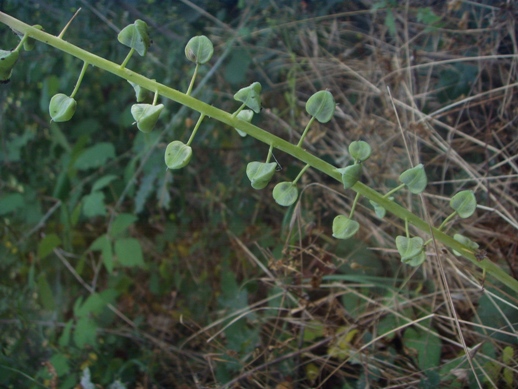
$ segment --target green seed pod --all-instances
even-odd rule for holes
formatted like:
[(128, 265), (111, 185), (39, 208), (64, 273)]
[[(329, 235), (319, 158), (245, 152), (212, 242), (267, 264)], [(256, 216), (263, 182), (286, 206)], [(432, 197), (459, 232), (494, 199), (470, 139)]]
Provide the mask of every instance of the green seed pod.
[(466, 218), (470, 217), (474, 213), (476, 209), (477, 203), (474, 193), (470, 190), (465, 190), (459, 192), (451, 198), (450, 202), (450, 206), (454, 209), (461, 218)]
[(262, 86), (259, 82), (255, 82), (247, 87), (241, 89), (234, 95), (234, 99), (243, 103), (249, 108), (253, 110), (255, 113), (259, 113), (261, 109), (261, 98), (260, 94), (262, 90)]
[(188, 60), (198, 64), (203, 64), (209, 61), (212, 56), (214, 51), (212, 41), (211, 43), (210, 39), (203, 35), (197, 36), (190, 39), (185, 48), (185, 54)]
[(251, 186), (255, 189), (262, 189), (267, 186), (267, 185), (273, 176), (277, 165), (275, 162), (267, 163), (258, 162), (254, 161), (255, 162), (251, 162), (247, 165), (246, 172), (247, 176), (251, 182)]
[(179, 169), (185, 167), (189, 162), (192, 156), (192, 148), (179, 141), (174, 141), (169, 143), (166, 149), (165, 156), (164, 155), (166, 166), (170, 169)]
[(163, 104), (154, 105), (146, 104), (134, 104), (131, 108), (131, 113), (137, 124), (138, 129), (144, 133), (148, 133), (153, 130), (159, 118), (160, 114), (164, 107)]
[(146, 54), (151, 42), (149, 35), (149, 30), (148, 26), (144, 21), (140, 20), (136, 20), (133, 24), (126, 26), (118, 35), (118, 41), (126, 46), (136, 50), (139, 55), (143, 56)]
[(19, 51), (10, 51), (0, 50), (0, 84), (7, 83), (9, 82), (11, 77), (14, 66), (18, 59), (19, 55)]
[(351, 156), (355, 161), (359, 162), (363, 162), (367, 160), (370, 156), (372, 151), (370, 146), (367, 142), (361, 141), (353, 141), (349, 146), (349, 152)]
[(333, 237), (340, 239), (347, 239), (355, 235), (359, 228), (359, 223), (343, 215), (339, 215), (334, 218), (332, 227), (333, 233)]
[(416, 237), (410, 238), (403, 236), (396, 236), (396, 245), (397, 249), (401, 256), (401, 260), (404, 262), (418, 255), (423, 251), (424, 247), (424, 240), (420, 237)]
[(128, 81), (131, 85), (133, 88), (135, 92), (136, 98), (137, 103), (140, 103), (145, 100), (147, 90), (143, 88), (139, 85), (130, 81)]
[[(236, 117), (240, 119), (250, 123), (253, 117), (254, 112), (251, 110), (244, 109), (238, 113)], [(244, 132), (236, 128), (235, 129), (241, 137), (246, 137), (247, 134)]]
[[(455, 234), (454, 237), (455, 240), (466, 246), (470, 249), (474, 251), (476, 251), (479, 247), (479, 245), (475, 242), (468, 238), (460, 234)], [(454, 255), (459, 256), (463, 255), (461, 253), (454, 250), (453, 251)]]
[(279, 205), (284, 206), (289, 206), (296, 202), (298, 195), (298, 190), (296, 186), (291, 182), (282, 182), (277, 184), (274, 188), (273, 192), (273, 196), (275, 200)]
[(400, 175), (399, 180), (406, 185), (410, 192), (417, 194), (423, 192), (427, 184), (427, 177), (423, 165), (419, 164), (413, 168), (407, 170)]
[(342, 182), (344, 186), (344, 190), (350, 188), (361, 178), (362, 168), (361, 164), (355, 164), (337, 170), (342, 176)]
[(74, 114), (76, 109), (77, 103), (74, 99), (62, 93), (58, 93), (52, 97), (49, 106), (49, 112), (53, 122), (65, 122), (71, 119)]
[(320, 123), (326, 123), (330, 121), (333, 116), (335, 109), (336, 105), (334, 99), (332, 95), (328, 90), (322, 90), (324, 91), (319, 91), (312, 95), (308, 100), (306, 104), (306, 110), (310, 115), (315, 117)]

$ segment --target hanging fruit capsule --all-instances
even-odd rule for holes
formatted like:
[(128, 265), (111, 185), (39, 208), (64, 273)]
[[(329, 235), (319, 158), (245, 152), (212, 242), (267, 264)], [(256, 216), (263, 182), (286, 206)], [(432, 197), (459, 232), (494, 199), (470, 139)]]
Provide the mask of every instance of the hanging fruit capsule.
[(0, 50), (0, 83), (8, 83), (10, 80), (14, 66), (18, 59), (19, 55), (19, 51), (10, 51)]
[(139, 130), (145, 133), (149, 133), (155, 126), (159, 118), (160, 114), (164, 107), (163, 104), (154, 105), (146, 104), (134, 104), (131, 108), (131, 113), (137, 124)]
[(71, 119), (74, 114), (76, 109), (77, 103), (74, 98), (73, 98), (61, 93), (58, 93), (52, 97), (49, 106), (49, 112), (53, 122), (65, 122)]

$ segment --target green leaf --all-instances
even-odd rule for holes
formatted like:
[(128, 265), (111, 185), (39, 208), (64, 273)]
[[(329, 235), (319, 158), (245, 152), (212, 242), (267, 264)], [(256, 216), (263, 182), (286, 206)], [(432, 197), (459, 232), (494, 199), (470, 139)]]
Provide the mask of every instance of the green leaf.
[(427, 177), (423, 165), (419, 163), (419, 165), (407, 170), (400, 175), (399, 180), (407, 186), (410, 191), (415, 194), (419, 194), (419, 193), (423, 192), (427, 184)]
[(61, 239), (54, 233), (52, 233), (47, 235), (39, 242), (38, 247), (38, 259), (42, 259), (46, 257), (57, 247), (61, 244)]
[(143, 88), (139, 85), (130, 81), (128, 81), (133, 88), (135, 92), (136, 98), (137, 103), (144, 101), (147, 93), (147, 90)]
[(9, 82), (12, 74), (12, 71), (19, 57), (19, 51), (12, 51), (0, 50), (0, 84), (7, 83)]
[(105, 195), (101, 192), (97, 191), (83, 197), (83, 215), (89, 218), (97, 216), (106, 216), (106, 207), (104, 201)]
[(70, 120), (73, 116), (76, 110), (77, 104), (74, 98), (72, 98), (62, 93), (58, 93), (52, 97), (49, 106), (49, 113), (51, 117), (54, 122), (65, 122)]
[(148, 133), (152, 131), (156, 124), (159, 118), (160, 114), (164, 107), (163, 104), (154, 105), (148, 104), (134, 104), (131, 108), (131, 113), (137, 124), (138, 129), (144, 133)]
[[(471, 249), (471, 250), (476, 251), (479, 247), (479, 245), (475, 242), (468, 238), (460, 234), (455, 234), (454, 236), (454, 240), (455, 240)], [(454, 250), (453, 251), (454, 255), (459, 256), (463, 255), (462, 254)]]
[(370, 156), (372, 152), (372, 150), (370, 146), (367, 142), (361, 141), (353, 141), (349, 146), (349, 152), (352, 158), (358, 163), (360, 163), (366, 161)]
[(415, 256), (403, 259), (402, 257), (401, 262), (414, 267), (420, 266), (426, 259), (426, 254), (424, 250), (415, 255)]
[(213, 54), (214, 50), (213, 45), (209, 38), (203, 35), (191, 38), (188, 42), (185, 48), (185, 54), (188, 60), (199, 64), (203, 64), (209, 61)]
[(110, 183), (118, 178), (116, 175), (111, 174), (102, 177), (97, 180), (96, 181), (92, 187), (92, 192), (100, 190), (104, 188), (110, 184)]
[(333, 116), (335, 109), (336, 105), (333, 97), (331, 93), (327, 90), (323, 90), (317, 92), (311, 96), (308, 100), (306, 104), (306, 110), (310, 115), (315, 117), (319, 122), (324, 123), (329, 122)]
[(7, 194), (5, 197), (0, 198), (0, 216), (5, 215), (23, 207), (24, 205), (24, 199), (22, 195), (18, 193)]
[[(254, 112), (252, 110), (242, 109), (236, 116), (236, 117), (242, 120), (250, 123), (253, 117)], [(236, 128), (235, 129), (241, 137), (245, 137), (247, 134), (244, 132)]]
[(43, 272), (38, 278), (37, 286), (38, 288), (38, 298), (44, 309), (51, 311), (55, 310), (55, 303), (53, 295), (52, 290)]
[(115, 149), (113, 143), (104, 142), (100, 142), (95, 145), (84, 150), (79, 156), (75, 162), (74, 166), (79, 170), (85, 170), (93, 168), (97, 168), (105, 165), (108, 160), (115, 157)]
[(96, 342), (97, 323), (89, 317), (82, 317), (77, 320), (77, 323), (73, 335), (74, 341), (79, 349), (84, 349), (86, 345), (95, 346)]
[(169, 143), (166, 149), (165, 154), (165, 162), (166, 166), (170, 169), (180, 169), (186, 166), (189, 162), (192, 156), (192, 148), (179, 141), (174, 141)]
[(342, 182), (345, 189), (351, 188), (361, 177), (362, 172), (362, 168), (361, 164), (354, 164), (344, 168), (336, 169), (342, 176)]
[(424, 243), (423, 239), (420, 237), (416, 237), (410, 238), (403, 236), (396, 236), (396, 247), (402, 258), (402, 262), (416, 256), (423, 251)]
[(118, 35), (118, 41), (126, 46), (136, 50), (140, 54), (138, 55), (144, 56), (150, 46), (149, 29), (147, 24), (143, 21), (138, 19), (132, 24), (125, 27)]
[(347, 239), (355, 235), (358, 230), (360, 226), (359, 223), (343, 215), (339, 215), (334, 218), (333, 223), (332, 229), (333, 233), (333, 237), (340, 239)]
[(275, 200), (279, 205), (284, 206), (289, 206), (296, 202), (298, 195), (298, 190), (296, 186), (291, 182), (281, 182), (276, 185), (273, 190), (273, 196)]
[(135, 215), (131, 214), (127, 214), (123, 213), (118, 215), (117, 216), (111, 225), (109, 232), (111, 237), (115, 237), (121, 234), (131, 225), (138, 219)]
[(457, 213), (461, 218), (467, 218), (471, 216), (475, 211), (477, 204), (475, 196), (472, 190), (465, 190), (458, 193), (452, 197), (450, 201), (450, 205)]
[(267, 163), (258, 162), (254, 161), (247, 164), (246, 173), (248, 178), (251, 182), (251, 186), (255, 189), (263, 189), (269, 182), (273, 176), (277, 165), (275, 162)]
[(403, 342), (405, 349), (408, 348), (415, 350), (417, 353), (417, 360), (419, 368), (423, 371), (435, 368), (439, 366), (442, 344), (441, 340), (436, 336), (418, 329), (414, 329), (412, 326), (404, 330)]
[(64, 327), (62, 334), (59, 338), (58, 342), (61, 347), (66, 347), (69, 345), (71, 337), (71, 333), (72, 327), (74, 323), (73, 320), (69, 320)]
[(115, 253), (119, 262), (122, 266), (131, 267), (137, 266), (141, 267), (145, 267), (145, 265), (142, 250), (140, 243), (137, 239), (131, 238), (123, 238), (115, 241)]
[(90, 246), (90, 250), (95, 251), (101, 251), (102, 260), (104, 265), (108, 272), (108, 273), (112, 273), (114, 268), (113, 254), (112, 245), (110, 240), (108, 236), (105, 234), (97, 238)]
[(386, 213), (386, 209), (375, 202), (371, 200), (370, 199), (370, 203), (373, 207), (376, 214), (378, 218), (382, 219), (384, 217)]
[(255, 82), (247, 87), (241, 89), (234, 95), (234, 99), (243, 103), (249, 108), (253, 110), (255, 113), (259, 113), (261, 109), (261, 99), (260, 95), (262, 88), (260, 82)]

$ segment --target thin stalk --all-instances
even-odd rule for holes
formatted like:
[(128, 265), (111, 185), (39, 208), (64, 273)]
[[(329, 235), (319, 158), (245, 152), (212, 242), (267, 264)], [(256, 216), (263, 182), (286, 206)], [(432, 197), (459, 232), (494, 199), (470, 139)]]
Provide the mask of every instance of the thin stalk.
[(352, 219), (356, 206), (361, 195), (360, 193), (356, 193), (356, 195), (353, 202), (349, 216), (349, 219)]
[(132, 56), (135, 50), (134, 48), (131, 48), (123, 62), (120, 66), (121, 69), (125, 69), (126, 66), (128, 62)]
[(307, 164), (299, 173), (296, 178), (292, 181), (292, 183), (294, 186), (297, 182), (302, 176), (305, 172), (311, 165), (309, 164)]
[(396, 192), (405, 187), (405, 184), (402, 184), (394, 188), (388, 192), (382, 197), (387, 198), (392, 194)]
[[(49, 34), (28, 25), (0, 11), (0, 22), (22, 33), (92, 65), (116, 75), (121, 78), (136, 83), (149, 90), (155, 90), (162, 96), (228, 125), (232, 128), (237, 128), (252, 137), (279, 150), (284, 152), (341, 183), (341, 176), (336, 167), (302, 149), (250, 123), (238, 119), (233, 115), (229, 113), (141, 75), (131, 70), (89, 52)], [(433, 234), (435, 239), (451, 249), (461, 253), (469, 261), (518, 293), (518, 281), (511, 276), (488, 258), (479, 261), (468, 247), (456, 241), (450, 236), (428, 224), (425, 220), (371, 188), (358, 181), (351, 189), (384, 208), (389, 212), (412, 225), (416, 228), (428, 234)]]
[(233, 117), (235, 118), (246, 106), (246, 105), (244, 102), (238, 109), (238, 110), (233, 113), (232, 116)]
[(71, 98), (75, 98), (74, 97), (78, 91), (81, 84), (87, 68), (89, 64), (86, 62), (84, 62), (83, 65), (82, 69), (79, 76), (73, 91), (72, 92), (70, 96)]
[(308, 132), (311, 125), (315, 119), (315, 116), (313, 116), (308, 123), (302, 134), (298, 144), (297, 143), (297, 147), (301, 147), (306, 136)]
[(438, 230), (442, 230), (447, 223), (457, 215), (457, 211), (455, 211), (446, 218), (441, 224), (438, 228)]
[(188, 89), (186, 93), (186, 95), (190, 95), (192, 91), (194, 83), (195, 80), (198, 72), (199, 67), (199, 63), (196, 63), (195, 69), (189, 85)]
[(155, 106), (158, 100), (159, 93), (157, 92), (159, 91), (155, 91), (154, 97), (153, 100), (152, 105)]
[(269, 163), (273, 154), (273, 147), (274, 146), (270, 145), (268, 153), (266, 160), (265, 164), (266, 163)]
[(191, 146), (190, 145), (194, 139), (195, 136), (202, 122), (205, 117), (205, 114), (202, 113), (199, 118), (188, 141), (186, 145), (189, 146)]

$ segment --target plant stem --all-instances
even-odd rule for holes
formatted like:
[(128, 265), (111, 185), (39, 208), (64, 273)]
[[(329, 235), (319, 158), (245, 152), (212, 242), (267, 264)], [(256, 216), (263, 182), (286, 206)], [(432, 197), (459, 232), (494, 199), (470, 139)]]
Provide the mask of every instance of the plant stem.
[(356, 193), (356, 195), (353, 202), (349, 216), (349, 219), (352, 219), (356, 206), (361, 195), (359, 194), (361, 193)]
[(308, 132), (311, 125), (315, 119), (315, 117), (313, 116), (308, 123), (302, 134), (300, 139), (297, 145), (297, 147), (301, 147), (306, 136)]
[(294, 186), (297, 182), (302, 176), (305, 172), (311, 165), (309, 164), (307, 164), (299, 173), (296, 178), (292, 181), (292, 183)]
[(186, 95), (190, 95), (192, 91), (195, 79), (196, 78), (199, 67), (199, 63), (196, 63), (195, 69), (189, 85), (188, 89), (186, 93)]
[(246, 105), (244, 102), (238, 109), (238, 110), (233, 113), (232, 116), (233, 117), (235, 118), (246, 106)]
[(268, 153), (266, 160), (265, 164), (266, 163), (269, 163), (273, 154), (273, 147), (274, 146), (270, 145)]
[(405, 184), (402, 184), (394, 188), (388, 192), (382, 197), (387, 198), (392, 194), (396, 192), (405, 187)]
[(441, 224), (438, 228), (438, 230), (442, 230), (447, 223), (457, 215), (457, 211), (455, 211), (447, 217)]
[[(28, 25), (0, 11), (0, 22), (28, 36), (84, 61), (92, 65), (116, 75), (121, 78), (135, 83), (148, 90), (155, 90), (162, 96), (228, 125), (233, 128), (237, 128), (254, 138), (277, 149), (286, 153), (341, 183), (341, 175), (334, 166), (298, 147), (250, 123), (237, 119), (234, 115), (143, 76), (122, 66), (98, 56), (49, 34)], [(426, 233), (433, 235), (435, 239), (451, 249), (461, 253), (467, 259), (475, 265), (518, 293), (518, 281), (511, 276), (489, 259), (478, 260), (468, 247), (456, 241), (452, 237), (431, 226), (424, 220), (415, 214), (362, 183), (358, 181), (351, 189), (384, 208), (389, 212), (401, 219), (406, 220), (416, 228)]]
[(155, 106), (158, 100), (158, 95), (159, 97), (158, 91), (155, 91), (154, 97), (153, 100), (152, 105)]
[(205, 114), (202, 113), (199, 118), (188, 141), (186, 145), (189, 146), (191, 146), (190, 145), (194, 139), (195, 136), (202, 122), (205, 117)]
[(135, 50), (134, 48), (131, 48), (129, 52), (123, 62), (120, 66), (121, 69), (125, 69), (126, 65), (132, 56)]
[(82, 69), (79, 76), (73, 91), (72, 92), (70, 96), (71, 98), (75, 98), (74, 97), (78, 91), (81, 84), (87, 68), (89, 64), (86, 62), (84, 62), (83, 65)]

